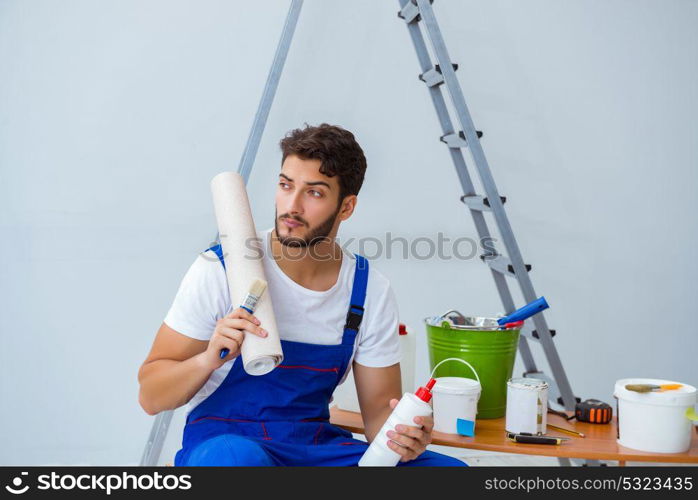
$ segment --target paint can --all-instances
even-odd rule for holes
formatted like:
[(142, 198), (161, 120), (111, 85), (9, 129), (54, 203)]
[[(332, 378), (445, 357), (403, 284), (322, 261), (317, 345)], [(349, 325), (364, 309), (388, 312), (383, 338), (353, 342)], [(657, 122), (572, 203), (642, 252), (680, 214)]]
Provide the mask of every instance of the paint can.
[(512, 378), (507, 383), (507, 395), (505, 431), (515, 433), (528, 433), (536, 435), (546, 434), (548, 397), (548, 384), (543, 380), (532, 378)]

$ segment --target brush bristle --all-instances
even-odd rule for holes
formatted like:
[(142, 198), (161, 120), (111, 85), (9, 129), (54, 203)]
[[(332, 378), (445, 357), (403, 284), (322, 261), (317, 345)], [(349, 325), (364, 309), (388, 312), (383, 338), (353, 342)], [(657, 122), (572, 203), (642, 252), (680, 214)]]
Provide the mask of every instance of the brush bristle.
[(260, 279), (255, 279), (255, 280), (250, 287), (249, 294), (259, 297), (263, 294), (267, 287), (267, 281)]
[(642, 393), (647, 392), (651, 392), (653, 388), (653, 386), (648, 384), (629, 384), (625, 386), (626, 391), (627, 390)]

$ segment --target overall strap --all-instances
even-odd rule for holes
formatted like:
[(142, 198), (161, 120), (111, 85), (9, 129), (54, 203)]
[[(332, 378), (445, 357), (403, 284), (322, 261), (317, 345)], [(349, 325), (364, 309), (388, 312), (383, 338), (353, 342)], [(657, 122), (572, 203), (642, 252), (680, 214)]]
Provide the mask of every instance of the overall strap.
[(222, 246), (220, 243), (207, 249), (206, 251), (210, 250), (214, 252), (216, 254), (224, 268), (225, 270), (225, 263), (223, 255)]
[(369, 268), (368, 260), (359, 254), (355, 254), (356, 260), (355, 272), (349, 310), (348, 311), (342, 341), (342, 345), (353, 345), (363, 317)]
[[(364, 307), (369, 269), (369, 264), (367, 259), (359, 254), (355, 254), (356, 259), (355, 272), (349, 309), (347, 315), (342, 338), (342, 345), (349, 345), (353, 346), (363, 317)], [(221, 243), (206, 249), (213, 251), (217, 256), (225, 270), (225, 264)]]

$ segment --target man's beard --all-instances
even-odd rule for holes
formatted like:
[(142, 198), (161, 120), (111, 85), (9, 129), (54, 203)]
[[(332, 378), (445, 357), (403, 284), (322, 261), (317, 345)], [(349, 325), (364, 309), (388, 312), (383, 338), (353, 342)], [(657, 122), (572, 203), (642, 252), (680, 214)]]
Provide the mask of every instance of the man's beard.
[[(341, 207), (341, 203), (334, 213), (318, 226), (311, 229), (308, 235), (304, 238), (293, 236), (282, 237), (279, 232), (279, 221), (281, 217), (275, 218), (275, 229), (278, 240), (284, 246), (301, 248), (312, 247), (323, 241), (326, 241), (334, 225), (337, 216)], [(305, 224), (305, 221), (289, 215), (284, 215), (283, 218), (297, 221)]]

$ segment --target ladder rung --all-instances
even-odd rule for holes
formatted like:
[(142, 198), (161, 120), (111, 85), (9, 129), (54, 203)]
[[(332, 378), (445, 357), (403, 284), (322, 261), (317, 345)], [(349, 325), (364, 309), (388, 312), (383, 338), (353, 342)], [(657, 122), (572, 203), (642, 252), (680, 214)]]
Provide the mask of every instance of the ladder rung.
[[(416, 0), (411, 0), (397, 13), (398, 17), (404, 20), (407, 24), (411, 24), (413, 22), (420, 22), (421, 18), (417, 4)], [(430, 4), (433, 4), (433, 0), (430, 0)]]
[[(526, 323), (524, 327), (521, 330), (521, 334), (533, 340), (537, 341), (541, 340), (537, 330), (533, 329), (529, 323)], [(552, 338), (556, 335), (556, 330), (552, 329), (549, 329)]]
[[(425, 82), (428, 87), (434, 87), (442, 84), (444, 80), (441, 70), (440, 65), (436, 64), (434, 68), (431, 69), (426, 72), (419, 75), (419, 79)], [(457, 72), (458, 64), (452, 63), (453, 70)]]
[[(488, 198), (480, 195), (464, 195), (459, 199), (467, 205), (471, 210), (486, 211), (491, 211), (491, 207)], [(503, 204), (507, 201), (505, 196), (500, 196), (501, 203)]]
[[(540, 339), (539, 335), (537, 331), (538, 330), (533, 330), (531, 334), (533, 338), (538, 339)], [(549, 329), (549, 330), (551, 337), (554, 337), (556, 334), (556, 330), (554, 329)]]
[[(560, 406), (564, 406), (564, 403), (561, 396), (557, 398), (557, 402)], [(581, 398), (579, 397), (574, 396), (576, 404), (577, 403), (581, 403)]]
[[(456, 135), (456, 133), (446, 134), (440, 137), (440, 140), (448, 145), (449, 148), (467, 148), (467, 141), (465, 135), (463, 131), (459, 131)], [(483, 136), (483, 131), (476, 131), (478, 139)]]
[[(502, 274), (508, 275), (512, 277), (516, 277), (513, 266), (508, 258), (502, 255), (492, 255), (484, 254), (479, 257), (486, 263), (494, 270)], [(525, 268), (528, 273), (533, 267), (529, 264), (525, 264)]]

